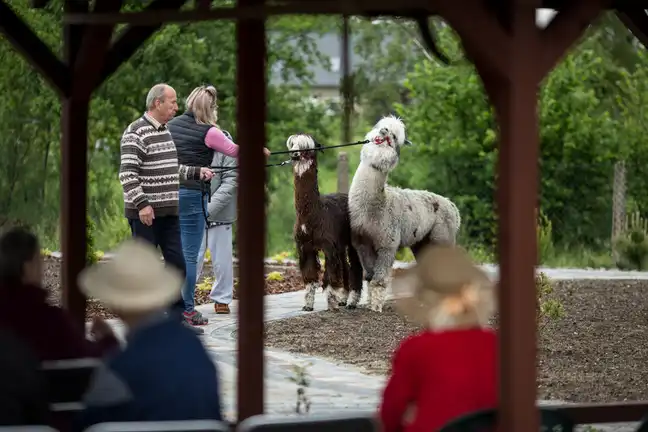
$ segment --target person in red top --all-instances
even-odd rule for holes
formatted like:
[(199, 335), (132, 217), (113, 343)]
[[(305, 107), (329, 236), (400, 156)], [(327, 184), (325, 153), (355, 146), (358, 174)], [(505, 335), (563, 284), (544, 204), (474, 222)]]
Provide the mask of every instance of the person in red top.
[(397, 310), (408, 318), (423, 326), (424, 330), (405, 339), (394, 353), (391, 375), (385, 388), (379, 414), (385, 432), (436, 432), (452, 420), (475, 411), (496, 407), (498, 400), (498, 341), (495, 333), (486, 326), (495, 308), (494, 287), (488, 276), (472, 262), (465, 250), (454, 246), (434, 246), (426, 249), (417, 260), (417, 264), (394, 278), (392, 285)]
[(94, 319), (91, 330), (95, 341), (87, 340), (83, 331), (77, 327), (65, 310), (47, 303), (47, 293), (42, 286), (42, 259), (38, 238), (26, 229), (18, 227), (9, 230), (0, 237), (0, 329), (15, 335), (27, 344), (39, 361), (58, 360), (91, 357), (102, 357), (107, 351), (119, 348), (119, 343), (108, 324), (100, 319)]

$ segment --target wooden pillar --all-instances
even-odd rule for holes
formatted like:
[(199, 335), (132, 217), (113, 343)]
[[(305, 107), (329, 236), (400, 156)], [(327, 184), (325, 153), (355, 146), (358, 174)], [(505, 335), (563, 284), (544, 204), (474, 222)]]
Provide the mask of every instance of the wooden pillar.
[[(266, 54), (265, 19), (241, 19), (236, 25), (236, 33), (238, 49), (237, 64), (237, 136), (240, 146), (239, 162), (240, 170), (238, 201), (238, 222), (237, 240), (239, 263), (239, 285), (238, 348), (238, 393), (237, 398), (238, 420), (241, 421), (251, 416), (264, 413), (264, 291), (265, 287), (264, 266), (266, 224), (265, 199), (265, 159), (262, 150), (266, 142)], [(263, 5), (265, 0), (237, 0), (240, 7)]]
[(499, 275), (500, 395), (499, 430), (503, 432), (513, 432), (537, 430), (539, 417), (536, 407), (536, 290), (534, 280), (537, 257), (536, 212), (538, 189), (538, 169), (539, 147), (537, 111), (537, 96), (538, 84), (604, 7), (605, 0), (576, 0), (558, 14), (545, 30), (538, 29), (535, 22), (535, 11), (540, 5), (538, 0), (514, 0), (499, 3), (489, 11), (481, 3), (467, 9), (452, 0), (439, 0), (439, 10), (460, 35), (467, 55), (473, 60), (482, 79), (486, 92), (495, 108), (500, 129), (497, 188)]
[[(88, 92), (72, 92), (62, 98), (62, 112), (61, 119), (62, 139), (61, 186), (61, 251), (63, 256), (61, 266), (62, 305), (69, 311), (77, 325), (84, 330), (86, 299), (79, 289), (77, 282), (78, 274), (85, 268), (86, 252), (87, 174), (87, 162), (88, 116), (90, 96)], [(82, 44), (84, 28), (79, 25), (65, 25), (64, 30), (64, 52), (65, 62), (71, 72)], [(80, 1), (69, 1), (65, 3), (66, 12), (85, 12), (88, 8)]]

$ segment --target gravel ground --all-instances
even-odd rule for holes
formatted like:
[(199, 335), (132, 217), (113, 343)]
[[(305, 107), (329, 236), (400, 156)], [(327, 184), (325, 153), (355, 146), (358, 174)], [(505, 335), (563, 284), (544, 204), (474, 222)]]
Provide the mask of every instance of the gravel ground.
[[(274, 294), (295, 291), (299, 290), (303, 288), (298, 270), (295, 268), (288, 268), (284, 271), (280, 272), (279, 278), (270, 276), (266, 282), (266, 294)], [(52, 257), (45, 258), (44, 279), (44, 283), (49, 293), (49, 302), (55, 305), (60, 305), (60, 260)], [(208, 277), (212, 275), (211, 264), (205, 263), (203, 268), (203, 272), (196, 290), (196, 305), (210, 303), (208, 295), (212, 285), (209, 283), (200, 284)], [(87, 318), (90, 319), (96, 316), (100, 316), (104, 318), (114, 318), (115, 316), (104, 308), (97, 300), (89, 299), (87, 306)], [(237, 286), (237, 281), (235, 278), (234, 299), (238, 299)]]
[[(555, 282), (555, 297), (564, 304), (566, 316), (560, 320), (546, 323), (541, 335), (539, 347), (538, 398), (578, 402), (602, 402), (648, 399), (648, 368), (645, 360), (648, 356), (648, 346), (645, 335), (648, 324), (648, 281), (569, 280)], [(391, 353), (401, 339), (418, 329), (398, 316), (388, 304), (383, 314), (376, 314), (362, 307), (352, 312), (342, 308), (338, 313), (323, 311), (268, 323), (266, 327), (266, 345), (297, 353), (320, 356), (357, 366), (375, 374), (388, 374)]]

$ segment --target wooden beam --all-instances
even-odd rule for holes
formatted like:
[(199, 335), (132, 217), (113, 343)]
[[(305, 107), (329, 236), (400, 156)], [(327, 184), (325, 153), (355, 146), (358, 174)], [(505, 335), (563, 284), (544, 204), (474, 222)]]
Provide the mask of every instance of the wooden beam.
[(546, 76), (555, 66), (568, 50), (581, 36), (587, 28), (611, 3), (607, 0), (577, 0), (568, 4), (568, 6), (557, 14), (546, 28), (541, 33), (542, 46), (541, 51), (541, 58), (538, 70), (542, 77)]
[(648, 412), (648, 402), (643, 401), (637, 402), (629, 402), (596, 404), (573, 404), (557, 406), (551, 406), (552, 409), (556, 409), (565, 414), (576, 424), (616, 423), (627, 422), (634, 422), (639, 421), (644, 418)]
[[(239, 164), (238, 222), (237, 240), (239, 263), (239, 312), (237, 342), (238, 353), (237, 396), (238, 422), (264, 412), (264, 374), (265, 370), (264, 353), (264, 255), (266, 240), (265, 175), (263, 149), (267, 139), (266, 131), (267, 75), (266, 65), (267, 53), (265, 20), (260, 19), (240, 20), (236, 25), (237, 59), (237, 106), (236, 110), (237, 128), (237, 140), (240, 145)], [(238, 5), (263, 5), (264, 0), (238, 0)]]
[[(387, 0), (358, 0), (351, 2), (326, 1), (316, 2), (299, 2), (276, 5), (256, 6), (215, 7), (208, 11), (196, 10), (176, 11), (171, 8), (158, 10), (157, 12), (146, 11), (140, 12), (96, 14), (69, 14), (64, 17), (64, 22), (73, 23), (89, 23), (93, 24), (124, 23), (142, 26), (160, 25), (166, 23), (194, 22), (226, 19), (230, 20), (245, 19), (261, 19), (276, 15), (306, 14), (317, 15), (342, 15), (375, 16), (382, 15), (405, 16), (412, 16), (422, 13), (429, 15), (437, 14), (437, 10), (433, 3), (426, 0), (401, 0), (397, 3)], [(481, 2), (474, 0), (466, 0), (478, 6)]]
[[(115, 25), (102, 25), (88, 26), (85, 32), (74, 67), (74, 91), (91, 95), (94, 90), (101, 85), (103, 81), (101, 73), (105, 63), (106, 57), (106, 53), (110, 44)], [(123, 4), (123, 0), (96, 0), (94, 11), (102, 13), (105, 12), (118, 12)]]
[[(127, 61), (148, 38), (161, 28), (162, 23), (143, 26), (132, 25), (125, 29), (118, 39), (109, 50), (100, 78), (100, 82), (104, 81), (114, 73), (123, 63)], [(161, 13), (161, 11), (167, 11), (172, 10), (177, 14), (179, 8), (185, 4), (186, 0), (154, 0), (145, 10), (143, 13)]]
[(643, 7), (631, 8), (623, 9), (617, 12), (618, 17), (641, 43), (648, 49), (648, 15)]
[(505, 32), (494, 13), (486, 8), (484, 3), (477, 3), (470, 7), (458, 6), (456, 0), (438, 0), (437, 5), (438, 12), (460, 36), (467, 54), (473, 61), (478, 62), (501, 76), (505, 76), (508, 72), (508, 60), (510, 56), (511, 44), (511, 36)]
[[(62, 304), (80, 330), (85, 330), (85, 315), (87, 299), (80, 290), (77, 281), (78, 275), (86, 267), (87, 236), (86, 238), (87, 190), (88, 115), (90, 100), (90, 92), (82, 93), (71, 89), (68, 95), (62, 99), (61, 122), (62, 137), (61, 148), (61, 250), (62, 254), (61, 271)], [(63, 31), (64, 44), (63, 48), (65, 61), (69, 70), (73, 71), (81, 49), (85, 26), (77, 25), (65, 25)], [(66, 0), (64, 4), (65, 12), (78, 12), (87, 11), (87, 4), (80, 0)], [(72, 86), (77, 88), (80, 83), (72, 81)]]
[(9, 41), (12, 45), (29, 63), (35, 67), (38, 71), (60, 96), (64, 96), (69, 94), (71, 82), (68, 68), (13, 10), (2, 0), (0, 0), (0, 31)]

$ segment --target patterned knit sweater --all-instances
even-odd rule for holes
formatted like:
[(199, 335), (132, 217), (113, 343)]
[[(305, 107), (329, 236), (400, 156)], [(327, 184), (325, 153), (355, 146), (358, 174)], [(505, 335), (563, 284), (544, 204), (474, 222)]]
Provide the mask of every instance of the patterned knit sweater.
[(139, 211), (149, 205), (153, 206), (155, 217), (174, 215), (178, 214), (179, 179), (200, 180), (200, 167), (194, 167), (179, 165), (175, 145), (167, 127), (145, 113), (144, 115), (129, 125), (121, 138), (121, 161), (119, 177), (124, 193), (125, 217), (135, 219), (139, 218)]

